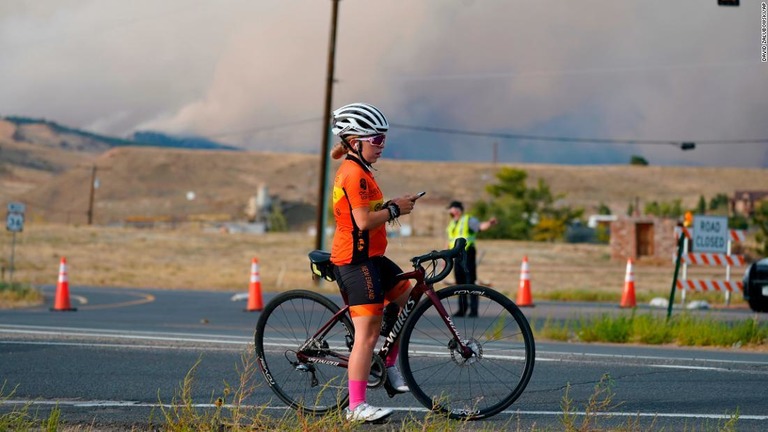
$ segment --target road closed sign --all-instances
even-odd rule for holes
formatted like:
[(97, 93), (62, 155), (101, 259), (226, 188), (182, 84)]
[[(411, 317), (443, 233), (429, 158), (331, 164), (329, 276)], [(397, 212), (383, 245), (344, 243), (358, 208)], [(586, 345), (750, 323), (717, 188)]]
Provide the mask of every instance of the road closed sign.
[(729, 233), (727, 217), (721, 216), (711, 216), (695, 215), (692, 239), (693, 252), (727, 253), (728, 233)]

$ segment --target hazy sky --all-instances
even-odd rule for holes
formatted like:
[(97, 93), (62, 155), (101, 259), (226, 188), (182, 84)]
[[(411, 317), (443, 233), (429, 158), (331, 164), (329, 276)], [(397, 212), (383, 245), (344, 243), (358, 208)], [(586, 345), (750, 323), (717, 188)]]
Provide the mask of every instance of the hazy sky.
[[(640, 145), (535, 141), (424, 132), (394, 126), (388, 142), (389, 156), (489, 161), (496, 141), (501, 162), (626, 163), (632, 154), (643, 155), (651, 164), (768, 167), (768, 63), (761, 63), (760, 1), (742, 0), (740, 7), (719, 7), (716, 0), (386, 0), (342, 0), (339, 9), (334, 106), (365, 100), (383, 109), (392, 124), (502, 134), (626, 140), (697, 141), (763, 139), (761, 144), (699, 144), (694, 151), (683, 152), (672, 144)], [(96, 132), (124, 136), (145, 129), (201, 135), (250, 149), (318, 152), (321, 138), (332, 0), (2, 0), (0, 10), (0, 114), (40, 117)]]

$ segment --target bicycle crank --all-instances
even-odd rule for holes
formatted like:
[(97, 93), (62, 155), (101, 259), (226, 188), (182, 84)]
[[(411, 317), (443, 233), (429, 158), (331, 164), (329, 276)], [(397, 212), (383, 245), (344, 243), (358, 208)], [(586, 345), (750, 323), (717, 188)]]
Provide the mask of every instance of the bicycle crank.
[(385, 364), (383, 359), (377, 355), (373, 355), (369, 378), (367, 384), (367, 388), (377, 388), (381, 387), (384, 383), (386, 379), (386, 369)]

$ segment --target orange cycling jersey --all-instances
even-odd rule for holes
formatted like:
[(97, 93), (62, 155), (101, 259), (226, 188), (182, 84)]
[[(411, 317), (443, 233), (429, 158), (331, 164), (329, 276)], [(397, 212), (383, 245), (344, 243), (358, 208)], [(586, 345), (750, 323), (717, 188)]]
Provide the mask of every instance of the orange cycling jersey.
[(333, 189), (333, 210), (336, 223), (336, 230), (333, 240), (331, 255), (331, 260), (334, 264), (339, 265), (360, 263), (371, 257), (382, 256), (385, 252), (387, 244), (386, 229), (384, 225), (368, 230), (360, 230), (356, 224), (352, 215), (352, 209), (367, 207), (371, 212), (383, 209), (383, 195), (372, 174), (355, 158), (347, 156), (337, 171)]

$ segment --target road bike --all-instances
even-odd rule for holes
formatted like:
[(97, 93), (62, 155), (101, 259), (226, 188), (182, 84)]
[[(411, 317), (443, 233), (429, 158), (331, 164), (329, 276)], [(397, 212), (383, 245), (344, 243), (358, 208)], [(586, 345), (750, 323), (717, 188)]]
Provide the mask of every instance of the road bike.
[[(433, 285), (451, 274), (455, 259), (463, 260), (466, 241), (460, 238), (452, 249), (431, 252), (411, 259), (414, 270), (397, 275), (397, 280), (415, 280), (411, 294), (389, 329), (381, 331), (386, 334), (380, 349), (373, 356), (368, 388), (384, 387), (392, 398), (396, 393), (387, 380), (384, 359), (395, 343), (400, 343), (399, 363), (401, 372), (414, 397), (426, 407), (455, 419), (480, 419), (495, 415), (509, 407), (524, 391), (532, 375), (535, 358), (535, 343), (528, 321), (512, 300), (491, 288), (477, 285), (456, 285), (435, 291)], [(259, 318), (255, 332), (255, 349), (259, 366), (267, 383), (280, 399), (294, 409), (320, 415), (348, 406), (347, 370), (349, 357), (354, 341), (354, 328), (346, 305), (340, 306), (325, 296), (309, 290), (292, 290), (278, 295), (266, 305)], [(460, 295), (480, 295), (479, 315), (475, 318), (456, 318), (452, 316)], [(314, 250), (309, 255), (313, 273), (330, 281), (334, 280), (330, 253)]]

